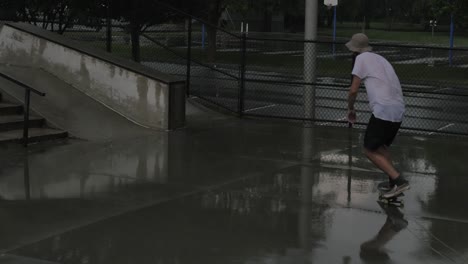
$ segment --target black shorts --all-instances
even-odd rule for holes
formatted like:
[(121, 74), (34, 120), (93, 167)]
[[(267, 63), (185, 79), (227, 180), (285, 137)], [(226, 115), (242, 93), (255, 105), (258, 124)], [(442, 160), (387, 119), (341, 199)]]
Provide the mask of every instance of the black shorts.
[(364, 147), (369, 150), (374, 151), (381, 147), (381, 146), (385, 146), (389, 147), (392, 143), (397, 134), (399, 129), (401, 125), (401, 122), (392, 122), (384, 120), (377, 118), (373, 115), (372, 115), (369, 121), (366, 131), (364, 141)]

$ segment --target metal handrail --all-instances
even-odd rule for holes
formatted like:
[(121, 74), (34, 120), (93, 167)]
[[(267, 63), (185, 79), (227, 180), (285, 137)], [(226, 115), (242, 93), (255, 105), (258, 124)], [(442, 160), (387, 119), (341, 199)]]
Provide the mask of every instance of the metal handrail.
[(26, 84), (17, 80), (14, 78), (4, 73), (0, 73), (0, 77), (1, 77), (14, 83), (20, 86), (25, 89), (24, 116), (23, 137), (23, 144), (25, 147), (28, 145), (29, 131), (29, 124), (30, 104), (30, 100), (31, 92), (38, 95), (43, 97), (46, 95), (45, 93), (33, 88)]

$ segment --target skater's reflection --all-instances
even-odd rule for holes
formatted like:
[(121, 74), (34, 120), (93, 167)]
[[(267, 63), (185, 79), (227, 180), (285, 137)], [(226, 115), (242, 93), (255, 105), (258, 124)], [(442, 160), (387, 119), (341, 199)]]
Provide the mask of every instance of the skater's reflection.
[(407, 227), (408, 221), (404, 217), (403, 213), (397, 207), (393, 206), (386, 205), (380, 202), (378, 202), (381, 207), (387, 215), (386, 221), (376, 236), (372, 239), (363, 243), (361, 246), (360, 257), (364, 263), (385, 263), (390, 262), (390, 258), (384, 247), (394, 236)]
[(26, 152), (26, 154), (23, 160), (24, 183), (25, 199), (26, 200), (28, 201), (31, 200), (31, 195), (30, 176), (29, 161), (29, 157)]

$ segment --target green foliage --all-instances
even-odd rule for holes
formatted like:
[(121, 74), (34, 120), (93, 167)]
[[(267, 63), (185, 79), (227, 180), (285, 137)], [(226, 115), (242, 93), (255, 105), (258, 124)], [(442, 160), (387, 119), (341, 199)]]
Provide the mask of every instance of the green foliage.
[(91, 4), (95, 1), (89, 0), (24, 0), (17, 2), (16, 6), (18, 19), (29, 22), (36, 25), (41, 25), (45, 28), (50, 28), (54, 31), (56, 31), (61, 34), (71, 25), (73, 24), (79, 15), (91, 10)]

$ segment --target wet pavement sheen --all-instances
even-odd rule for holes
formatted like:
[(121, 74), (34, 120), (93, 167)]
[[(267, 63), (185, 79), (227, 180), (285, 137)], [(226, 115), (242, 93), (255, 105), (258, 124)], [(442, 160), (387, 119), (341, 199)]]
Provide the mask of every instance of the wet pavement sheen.
[(0, 175), (0, 234), (0, 247), (5, 254), (0, 259), (6, 263), (159, 263), (163, 264), (192, 263), (468, 263), (468, 208), (464, 194), (468, 181), (465, 166), (468, 155), (466, 138), (432, 137), (401, 134), (392, 149), (396, 165), (411, 182), (412, 189), (405, 194), (403, 208), (388, 207), (378, 204), (377, 184), (386, 178), (361, 153), (362, 131), (326, 127), (304, 128), (300, 125), (253, 120), (212, 119), (204, 122), (192, 123), (185, 130), (134, 139), (124, 139), (108, 143), (97, 143), (72, 140), (63, 143), (35, 145), (26, 153), (13, 148), (6, 157), (0, 157), (2, 164)]

